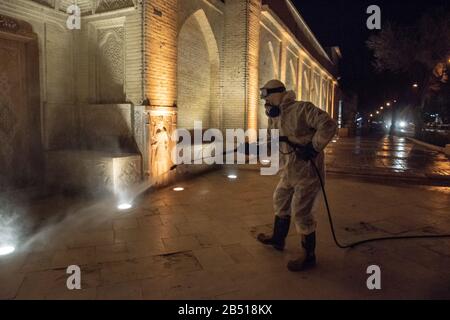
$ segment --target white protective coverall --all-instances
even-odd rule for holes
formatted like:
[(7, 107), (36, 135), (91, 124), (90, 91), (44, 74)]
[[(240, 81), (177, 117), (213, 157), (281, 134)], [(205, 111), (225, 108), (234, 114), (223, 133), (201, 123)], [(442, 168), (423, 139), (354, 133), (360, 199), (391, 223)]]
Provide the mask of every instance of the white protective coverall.
[[(281, 179), (274, 193), (274, 213), (280, 217), (291, 216), (294, 220), (298, 232), (303, 235), (308, 235), (315, 231), (317, 225), (313, 209), (314, 203), (321, 188), (317, 174), (311, 163), (297, 158), (295, 152), (287, 155), (283, 154), (292, 151), (292, 148), (285, 143), (280, 143), (280, 171)], [(302, 145), (306, 145), (312, 141), (314, 148), (319, 154), (314, 161), (323, 178), (325, 177), (324, 149), (336, 134), (337, 128), (336, 122), (324, 111), (318, 108), (309, 102), (302, 102), (296, 101), (296, 95), (294, 91), (287, 91), (280, 106), (281, 114), (279, 118), (269, 118), (269, 129), (280, 129), (280, 136), (286, 136), (291, 142)]]

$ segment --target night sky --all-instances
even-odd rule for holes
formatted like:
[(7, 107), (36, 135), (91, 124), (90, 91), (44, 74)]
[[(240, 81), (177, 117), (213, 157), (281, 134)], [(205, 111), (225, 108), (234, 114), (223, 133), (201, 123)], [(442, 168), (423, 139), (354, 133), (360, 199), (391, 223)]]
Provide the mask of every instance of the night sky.
[(368, 6), (374, 4), (381, 6), (382, 24), (392, 21), (398, 24), (411, 24), (420, 18), (423, 13), (433, 7), (439, 6), (449, 9), (448, 0), (427, 0), (417, 1), (395, 0), (373, 1), (359, 0), (355, 1), (343, 0), (293, 0), (299, 11), (323, 47), (334, 46), (340, 46), (343, 56), (340, 67), (340, 74), (342, 78), (340, 84), (344, 91), (352, 91), (359, 95), (359, 107), (361, 111), (369, 111), (374, 110), (388, 100), (398, 99), (411, 84), (413, 80), (402, 75), (382, 74), (377, 74), (372, 67), (372, 54), (367, 48), (365, 42), (371, 34), (378, 32), (366, 29), (366, 21), (369, 16), (366, 12)]

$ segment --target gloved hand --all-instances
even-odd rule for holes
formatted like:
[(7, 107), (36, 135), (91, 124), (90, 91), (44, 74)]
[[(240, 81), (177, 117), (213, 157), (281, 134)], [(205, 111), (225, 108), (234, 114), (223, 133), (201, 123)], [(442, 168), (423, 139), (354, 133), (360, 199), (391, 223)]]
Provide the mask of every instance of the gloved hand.
[(304, 161), (309, 161), (314, 159), (318, 156), (319, 152), (316, 151), (313, 146), (312, 142), (311, 142), (306, 145), (306, 146), (296, 149), (296, 154), (298, 158)]

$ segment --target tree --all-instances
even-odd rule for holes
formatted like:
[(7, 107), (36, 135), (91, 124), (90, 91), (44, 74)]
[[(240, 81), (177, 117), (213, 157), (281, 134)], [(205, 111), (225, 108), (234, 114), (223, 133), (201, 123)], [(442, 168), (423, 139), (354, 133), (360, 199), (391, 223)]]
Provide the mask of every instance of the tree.
[(416, 134), (420, 134), (423, 127), (423, 111), (429, 99), (440, 91), (444, 85), (448, 85), (448, 67), (450, 56), (450, 11), (438, 8), (424, 14), (421, 19), (413, 25), (407, 26), (402, 26), (389, 23), (378, 33), (370, 37), (367, 43), (368, 48), (372, 50), (374, 55), (374, 66), (377, 72), (391, 72), (405, 75), (420, 83), (417, 102), (415, 104), (415, 114)]

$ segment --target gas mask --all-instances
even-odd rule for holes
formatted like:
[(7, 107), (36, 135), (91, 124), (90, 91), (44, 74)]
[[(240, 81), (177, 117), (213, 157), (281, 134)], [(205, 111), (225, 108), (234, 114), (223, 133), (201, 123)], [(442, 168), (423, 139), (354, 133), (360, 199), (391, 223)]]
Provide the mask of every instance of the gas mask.
[(265, 105), (266, 111), (266, 115), (271, 118), (276, 118), (280, 116), (281, 114), (281, 110), (279, 106), (275, 106), (270, 104), (271, 103), (266, 103)]
[[(281, 110), (279, 106), (276, 106), (269, 103), (266, 103), (265, 107), (266, 109), (266, 115), (271, 118), (276, 118), (280, 116), (281, 114)], [(261, 90), (261, 99), (267, 99), (271, 94), (278, 93), (282, 93), (286, 92), (286, 88), (284, 87), (280, 87), (271, 89), (263, 88)]]

